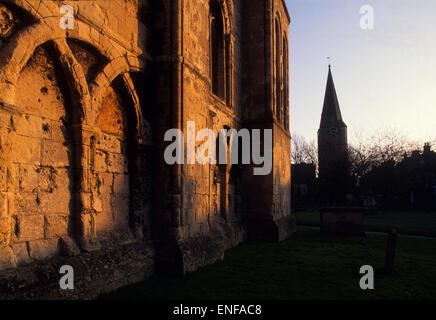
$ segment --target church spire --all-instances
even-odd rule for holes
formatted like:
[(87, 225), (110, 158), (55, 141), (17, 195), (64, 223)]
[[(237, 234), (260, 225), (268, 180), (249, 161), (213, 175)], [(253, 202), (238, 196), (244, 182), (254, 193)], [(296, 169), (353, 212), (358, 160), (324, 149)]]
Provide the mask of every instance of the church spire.
[(324, 101), (323, 109), (321, 119), (320, 128), (339, 127), (346, 127), (346, 124), (343, 122), (338, 100), (336, 92), (332, 75), (331, 67), (329, 63), (329, 69)]

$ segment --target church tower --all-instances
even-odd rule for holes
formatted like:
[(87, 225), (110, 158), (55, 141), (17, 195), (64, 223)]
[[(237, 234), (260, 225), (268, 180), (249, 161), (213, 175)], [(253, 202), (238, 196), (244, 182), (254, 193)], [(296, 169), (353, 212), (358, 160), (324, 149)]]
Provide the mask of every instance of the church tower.
[(344, 204), (347, 190), (349, 172), (348, 165), (348, 156), (347, 127), (342, 118), (339, 104), (335, 88), (330, 65), (329, 66), (328, 76), (320, 125), (318, 132), (318, 150), (320, 195), (321, 205), (335, 206)]

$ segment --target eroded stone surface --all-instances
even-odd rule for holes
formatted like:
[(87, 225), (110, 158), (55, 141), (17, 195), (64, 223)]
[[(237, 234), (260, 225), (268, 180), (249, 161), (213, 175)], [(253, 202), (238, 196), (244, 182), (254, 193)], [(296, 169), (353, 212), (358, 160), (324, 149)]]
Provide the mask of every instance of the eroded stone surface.
[[(71, 1), (75, 14), (75, 28), (66, 32), (59, 27), (59, 3), (52, 1), (28, 0), (0, 7), (0, 172), (0, 271), (1, 297), (63, 297), (67, 294), (57, 289), (59, 263), (70, 264), (77, 268), (78, 289), (68, 297), (93, 297), (99, 292), (139, 280), (154, 272), (154, 265), (159, 271), (183, 274), (223, 258), (225, 250), (247, 239), (281, 241), (293, 231), (293, 219), (290, 215), (290, 137), (287, 119), (286, 82), (287, 61), (277, 61), (279, 57), (287, 56), (287, 45), (271, 46), (288, 38), (289, 17), (283, 1), (217, 0), (201, 0), (183, 1), (183, 9), (171, 4), (169, 0)], [(273, 129), (273, 171), (267, 176), (253, 176), (253, 167), (249, 165), (199, 165), (169, 166), (164, 161), (164, 135), (167, 129), (179, 128), (187, 135), (187, 121), (195, 121), (196, 131), (210, 127), (216, 134), (223, 128)], [(210, 19), (221, 11), (223, 23), (219, 36), (210, 37)], [(211, 66), (211, 45), (218, 50), (219, 67)], [(278, 35), (273, 27), (277, 20), (280, 26)], [(213, 93), (216, 86), (220, 92)]]

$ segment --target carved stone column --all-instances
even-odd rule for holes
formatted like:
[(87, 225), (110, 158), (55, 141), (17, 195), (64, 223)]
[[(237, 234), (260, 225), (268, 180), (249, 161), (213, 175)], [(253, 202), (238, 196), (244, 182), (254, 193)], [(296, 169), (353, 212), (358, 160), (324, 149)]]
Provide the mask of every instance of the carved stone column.
[(80, 126), (75, 126), (74, 130), (76, 134), (76, 143), (75, 147), (77, 151), (77, 155), (75, 161), (76, 179), (77, 183), (75, 195), (76, 209), (76, 233), (80, 247), (86, 251), (92, 251), (101, 248), (96, 231), (96, 220), (95, 216), (102, 205), (92, 187), (92, 177), (94, 165), (95, 145), (96, 137), (95, 139), (96, 131), (91, 127), (82, 125)]

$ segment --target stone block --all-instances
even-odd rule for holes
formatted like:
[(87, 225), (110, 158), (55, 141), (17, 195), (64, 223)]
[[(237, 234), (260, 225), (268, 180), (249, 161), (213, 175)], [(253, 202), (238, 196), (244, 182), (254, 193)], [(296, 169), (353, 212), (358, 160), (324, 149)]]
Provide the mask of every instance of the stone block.
[(112, 193), (102, 193), (104, 194), (100, 194), (99, 197), (101, 201), (102, 205), (102, 210), (100, 211), (108, 212), (112, 212), (113, 210), (112, 204), (111, 203), (111, 199), (113, 195)]
[(13, 121), (14, 127), (17, 134), (24, 136), (36, 138), (40, 138), (43, 134), (43, 118), (35, 116), (25, 114), (27, 115), (13, 115)]
[(127, 210), (127, 212), (123, 212), (117, 211), (119, 212), (114, 212), (114, 225), (115, 229), (120, 230), (129, 231), (129, 215)]
[(7, 168), (6, 163), (0, 163), (0, 192), (5, 191), (7, 191)]
[(17, 263), (14, 252), (13, 251), (11, 247), (0, 247), (0, 270), (4, 270), (16, 267)]
[(99, 173), (97, 177), (98, 181), (98, 189), (101, 194), (103, 194), (112, 193), (113, 181), (114, 180), (113, 175), (112, 173)]
[(68, 135), (67, 129), (63, 124), (62, 122), (58, 121), (52, 120), (51, 125), (51, 140), (62, 143), (66, 141), (67, 141)]
[(97, 143), (98, 150), (99, 149), (103, 151), (115, 153), (121, 153), (121, 144), (120, 140), (116, 137), (115, 136), (102, 133), (101, 138)]
[[(87, 147), (91, 146), (91, 142), (92, 142), (96, 140), (100, 140), (98, 138), (99, 134), (93, 128), (86, 126), (83, 125), (73, 131), (73, 133), (76, 143), (80, 143), (82, 145)], [(91, 116), (91, 114), (95, 113), (95, 111), (93, 110), (88, 110)]]
[(56, 215), (49, 215), (45, 216), (45, 222), (46, 220), (45, 229), (45, 238), (50, 239), (55, 238), (59, 238), (68, 235), (69, 216), (67, 216), (58, 214)]
[(39, 166), (31, 165), (20, 165), (19, 174), (19, 179), (20, 191), (25, 192), (32, 192), (37, 190), (39, 182), (39, 176), (40, 168)]
[(12, 135), (10, 136), (12, 143), (12, 147), (11, 160), (16, 163), (26, 164), (30, 164), (39, 165), (41, 162), (41, 140), (37, 138), (33, 138), (17, 135)]
[[(91, 197), (92, 195), (91, 193), (81, 192), (76, 199), (75, 203), (78, 205), (76, 206), (82, 210), (85, 209), (88, 209), (92, 207)], [(80, 202), (79, 200), (80, 197)]]
[(104, 211), (99, 213), (96, 215), (96, 229), (99, 235), (100, 234), (104, 234), (113, 231), (114, 226), (113, 213), (108, 211)]
[(114, 178), (113, 191), (114, 193), (123, 194), (129, 194), (130, 187), (129, 182), (129, 175), (121, 174), (114, 174)]
[(13, 147), (12, 138), (16, 135), (14, 134), (9, 133), (9, 129), (5, 129), (1, 127), (0, 128), (0, 147), (2, 152), (0, 152), (0, 161), (4, 162), (13, 160), (11, 156), (12, 149)]
[(129, 208), (129, 196), (128, 194), (124, 194), (114, 193), (110, 198), (110, 203), (113, 210), (115, 212), (119, 211), (128, 214)]
[(7, 129), (11, 128), (13, 116), (7, 111), (3, 109), (0, 109), (0, 128), (5, 128)]
[(9, 203), (8, 194), (4, 192), (0, 192), (0, 218), (5, 218), (9, 216)]
[(98, 150), (95, 152), (94, 161), (94, 170), (97, 172), (107, 172), (107, 159), (106, 161), (107, 156), (106, 153)]
[(26, 241), (42, 239), (44, 238), (44, 215), (33, 215), (31, 216), (20, 216), (18, 220), (19, 232), (18, 241)]
[(6, 190), (10, 192), (15, 190), (19, 190), (19, 165), (17, 164), (9, 164), (7, 167), (7, 181)]
[(56, 169), (53, 175), (54, 184), (57, 192), (64, 193), (71, 193), (72, 189), (72, 184), (70, 180), (70, 177), (72, 174), (68, 168), (59, 168), (57, 169)]
[[(14, 215), (15, 212), (14, 201), (15, 196), (14, 193), (7, 193), (8, 207), (8, 216), (10, 216)], [(1, 214), (0, 216), (1, 218)]]
[(11, 219), (8, 217), (2, 217), (4, 218), (0, 218), (0, 247), (3, 247), (8, 245), (10, 241), (11, 233)]
[(113, 194), (111, 198), (111, 205), (113, 212), (114, 218), (114, 222), (116, 226), (122, 227), (126, 226), (128, 222), (129, 212), (129, 195), (127, 194)]
[(22, 242), (20, 243), (15, 243), (11, 244), (11, 246), (15, 255), (16, 259), (18, 265), (25, 264), (26, 264), (32, 261), (32, 260), (29, 255), (28, 251), (27, 244), (26, 242)]
[(198, 194), (202, 194), (204, 195), (209, 194), (209, 183), (208, 179), (202, 178), (198, 178), (198, 182), (195, 183), (195, 193)]
[(103, 210), (103, 202), (100, 196), (94, 195), (92, 199), (92, 209), (96, 212), (102, 212)]
[(37, 214), (41, 213), (40, 199), (37, 193), (28, 193), (23, 192), (14, 194), (13, 203), (13, 210), (10, 214), (14, 214), (20, 216), (28, 215)]
[(127, 173), (127, 161), (126, 156), (122, 154), (108, 153), (108, 170), (109, 172), (118, 173)]
[(29, 241), (29, 254), (32, 259), (38, 260), (42, 260), (46, 258), (58, 255), (60, 251), (59, 244), (59, 239), (51, 239), (47, 240), (39, 240)]
[(46, 119), (42, 119), (42, 136), (41, 136), (43, 139), (52, 140), (52, 128), (51, 126), (52, 120)]
[(49, 140), (42, 140), (42, 165), (47, 166), (51, 166), (56, 168), (61, 167), (69, 167), (68, 148), (62, 143)]
[(38, 190), (44, 192), (52, 192), (55, 188), (54, 175), (55, 169), (51, 167), (40, 167), (38, 170), (39, 173), (38, 178)]
[(65, 215), (69, 213), (69, 209), (71, 198), (71, 193), (66, 193), (55, 191), (51, 193), (46, 192), (42, 192), (39, 194), (40, 204), (41, 209), (44, 214), (63, 214)]

